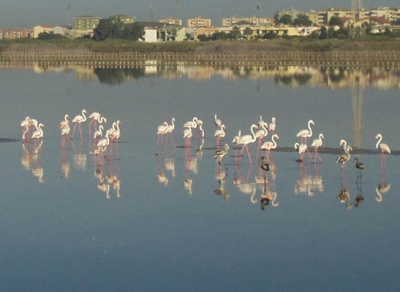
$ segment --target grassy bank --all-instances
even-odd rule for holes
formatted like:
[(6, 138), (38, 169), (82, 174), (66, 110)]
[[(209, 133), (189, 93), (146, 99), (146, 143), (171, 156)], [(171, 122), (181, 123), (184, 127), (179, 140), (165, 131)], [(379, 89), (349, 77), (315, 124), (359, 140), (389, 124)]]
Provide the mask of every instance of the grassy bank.
[(306, 38), (299, 38), (277, 39), (261, 41), (221, 41), (199, 42), (175, 42), (153, 43), (147, 43), (128, 41), (117, 39), (111, 39), (101, 42), (95, 42), (89, 39), (69, 40), (65, 39), (49, 40), (28, 40), (6, 41), (0, 42), (0, 52), (20, 52), (70, 50), (76, 49), (97, 52), (180, 52), (207, 53), (224, 53), (274, 51), (311, 51), (318, 52), (341, 51), (400, 51), (400, 39), (377, 37), (355, 41), (353, 40), (340, 40), (334, 39), (322, 40)]

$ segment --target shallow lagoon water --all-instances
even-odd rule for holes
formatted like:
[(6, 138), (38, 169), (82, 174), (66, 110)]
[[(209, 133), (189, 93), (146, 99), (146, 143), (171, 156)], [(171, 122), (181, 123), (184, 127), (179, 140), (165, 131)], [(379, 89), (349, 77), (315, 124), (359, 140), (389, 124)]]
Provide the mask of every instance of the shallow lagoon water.
[[(30, 70), (1, 70), (0, 82), (3, 89), (0, 128), (1, 137), (20, 140), (21, 132), (20, 123), (27, 115), (46, 124), (43, 144), (38, 154), (24, 151), (21, 141), (0, 144), (3, 152), (1, 214), (2, 237), (0, 244), (2, 252), (0, 280), (3, 290), (91, 290), (146, 291), (165, 290), (188, 291), (259, 291), (267, 289), (360, 290), (394, 289), (399, 283), (397, 272), (400, 237), (397, 229), (400, 219), (398, 209), (399, 135), (397, 110), (400, 104), (398, 85), (381, 90), (372, 83), (362, 84), (361, 125), (359, 132), (355, 130), (352, 100), (355, 91), (351, 87), (333, 88), (325, 83), (292, 85), (281, 84), (282, 78), (227, 78), (223, 73), (213, 75), (206, 79), (191, 79), (187, 73), (172, 77), (164, 75), (146, 75), (111, 85), (94, 78), (83, 82), (74, 71), (36, 73)], [(267, 122), (274, 115), (277, 119), (276, 133), (280, 135), (279, 147), (290, 148), (296, 141), (295, 134), (306, 126), (309, 119), (315, 120), (314, 137), (321, 132), (325, 135), (324, 146), (335, 149), (321, 154), (322, 164), (306, 158), (304, 163), (295, 162), (299, 155), (293, 151), (275, 151), (270, 153), (277, 170), (267, 174), (267, 183), (254, 184), (261, 171), (256, 163), (251, 165), (245, 154), (238, 165), (231, 140), (241, 129), (243, 134), (250, 134), (250, 124), (257, 122), (260, 114)], [(100, 164), (101, 159), (91, 154), (87, 123), (83, 124), (84, 140), (80, 141), (77, 135), (65, 152), (60, 149), (61, 138), (58, 125), (66, 112), (75, 117), (84, 108), (102, 113), (111, 122), (120, 118), (122, 135), (118, 147), (118, 154)], [(226, 136), (220, 143), (231, 143), (230, 153), (222, 159), (226, 177), (220, 183), (215, 162), (214, 113), (227, 125)], [(342, 137), (361, 150), (359, 156), (366, 167), (360, 181), (353, 162), (349, 162), (345, 173), (335, 161)], [(182, 124), (195, 116), (204, 121), (205, 139), (202, 151), (198, 152), (197, 132), (193, 131), (192, 148), (185, 148)], [(176, 126), (173, 137), (178, 147), (157, 148), (157, 125), (176, 117)], [(381, 157), (375, 147), (375, 134), (381, 132), (394, 153), (387, 158), (385, 169), (380, 167)], [(269, 191), (277, 194), (275, 200), (262, 208), (263, 193)], [(337, 196), (345, 186), (351, 195), (346, 202), (341, 202)], [(379, 184), (390, 185), (390, 189), (380, 197), (376, 191)], [(256, 143), (250, 146), (253, 161), (257, 159)], [(158, 181), (161, 172), (169, 180), (167, 185)], [(101, 181), (101, 175), (115, 178), (113, 182)], [(227, 192), (225, 196), (216, 194), (221, 188)], [(360, 194), (364, 201), (355, 203)], [(34, 145), (24, 145), (29, 150)]]

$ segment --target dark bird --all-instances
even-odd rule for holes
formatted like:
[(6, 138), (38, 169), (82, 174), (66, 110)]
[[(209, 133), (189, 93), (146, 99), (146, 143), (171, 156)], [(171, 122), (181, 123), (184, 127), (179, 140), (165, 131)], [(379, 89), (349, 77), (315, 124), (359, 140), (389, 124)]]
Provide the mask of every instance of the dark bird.
[(355, 164), (357, 169), (359, 169), (359, 171), (363, 170), (365, 167), (363, 163), (359, 161), (359, 158), (357, 157), (355, 158), (354, 159), (354, 160), (356, 164)]
[(267, 162), (265, 158), (266, 157), (261, 157), (260, 165), (261, 169), (266, 170), (264, 171), (269, 171), (270, 169), (270, 164), (268, 163)]
[(342, 165), (342, 170), (344, 166), (350, 158), (350, 154), (351, 153), (347, 152), (345, 153), (344, 153), (338, 157), (337, 158), (336, 162), (339, 163), (343, 164)]
[(224, 147), (224, 149), (216, 150), (214, 154), (214, 158), (218, 158), (220, 159), (227, 154), (229, 149), (229, 145), (227, 144), (225, 144)]

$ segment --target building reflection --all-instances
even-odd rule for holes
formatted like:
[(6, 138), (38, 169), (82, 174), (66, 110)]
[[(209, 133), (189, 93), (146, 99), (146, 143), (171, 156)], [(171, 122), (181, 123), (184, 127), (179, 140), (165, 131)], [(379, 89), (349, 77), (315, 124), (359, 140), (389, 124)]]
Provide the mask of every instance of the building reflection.
[[(272, 67), (264, 66), (224, 66), (223, 68), (210, 66), (182, 66), (178, 61), (176, 65), (162, 66), (153, 66), (155, 65), (133, 68), (97, 68), (95, 64), (84, 66), (69, 63), (68, 68), (60, 68), (59, 65), (53, 67), (47, 64), (45, 68), (41, 68), (39, 64), (34, 64), (34, 71), (42, 73), (43, 71), (64, 72), (75, 71), (75, 78), (82, 82), (99, 81), (111, 85), (137, 80), (139, 78), (151, 75), (155, 75), (162, 76), (169, 79), (179, 79), (186, 75), (188, 79), (199, 80), (204, 80), (212, 78), (214, 76), (221, 76), (225, 79), (229, 79), (233, 80), (243, 78), (250, 78), (256, 80), (273, 79), (275, 83), (280, 86), (289, 87), (293, 88), (306, 85), (315, 86), (322, 86), (334, 89), (347, 88), (354, 87), (354, 80), (358, 80), (361, 88), (369, 86), (381, 89), (399, 88), (400, 78), (395, 69), (389, 69), (381, 67), (363, 68), (346, 67), (290, 66), (276, 66)], [(153, 70), (145, 70), (150, 67)], [(18, 68), (18, 63), (14, 65)], [(25, 64), (22, 68), (26, 68)]]

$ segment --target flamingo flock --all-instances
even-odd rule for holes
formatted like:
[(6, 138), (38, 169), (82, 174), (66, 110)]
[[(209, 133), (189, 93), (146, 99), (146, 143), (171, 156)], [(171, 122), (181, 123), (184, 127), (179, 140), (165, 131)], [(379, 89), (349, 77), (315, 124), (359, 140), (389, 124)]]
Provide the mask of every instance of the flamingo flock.
[[(98, 112), (94, 112), (87, 117), (87, 109), (82, 109), (81, 114), (77, 115), (70, 121), (70, 114), (65, 114), (63, 119), (59, 122), (59, 127), (61, 135), (61, 143), (60, 147), (64, 149), (66, 148), (69, 140), (74, 140), (77, 128), (79, 128), (80, 135), (79, 133), (80, 140), (84, 139), (82, 124), (89, 119), (89, 142), (94, 149), (92, 152), (97, 155), (104, 152), (109, 149), (109, 155), (112, 156), (112, 148), (113, 144), (116, 144), (117, 150), (117, 158), (118, 156), (118, 151), (119, 139), (121, 135), (120, 126), (122, 123), (119, 119), (113, 123), (112, 127), (107, 130), (103, 136), (104, 127), (103, 123), (106, 124), (108, 120), (103, 116), (101, 116)], [(28, 145), (32, 140), (35, 146), (39, 142), (43, 143), (44, 132), (45, 124), (38, 122), (38, 121), (27, 116), (24, 120), (21, 121), (22, 135), (22, 142)], [(71, 128), (70, 122), (73, 123), (72, 132), (70, 136)], [(31, 135), (30, 132), (33, 127), (34, 131)], [(92, 130), (94, 131), (93, 136), (91, 135)]]
[[(263, 120), (263, 118), (260, 114), (258, 122), (250, 125), (250, 134), (243, 135), (240, 129), (231, 141), (235, 150), (235, 156), (240, 163), (243, 156), (243, 152), (246, 150), (249, 162), (253, 165), (253, 160), (248, 146), (258, 140), (257, 154), (264, 149), (265, 152), (263, 158), (266, 162), (270, 162), (270, 154), (271, 150), (277, 149), (280, 138), (276, 133), (277, 123), (276, 117), (272, 117), (269, 124)], [(314, 163), (322, 163), (322, 159), (318, 151), (323, 145), (325, 137), (323, 133), (319, 133), (318, 138), (313, 139), (309, 146), (306, 139), (313, 137), (313, 128), (316, 124), (311, 118), (307, 123), (307, 128), (301, 130), (297, 132), (296, 137), (301, 139), (294, 143), (294, 148), (299, 152), (299, 156), (298, 162), (304, 162), (304, 156), (306, 152), (310, 160), (313, 158)], [(227, 154), (229, 145), (225, 144), (224, 149), (220, 149), (220, 142), (226, 135), (226, 126), (219, 117), (215, 113), (213, 122), (216, 128), (214, 134), (216, 141), (216, 146), (217, 150), (214, 155), (218, 159)], [(191, 147), (192, 134), (192, 130), (201, 126), (201, 136), (204, 144), (204, 135), (203, 122), (196, 117), (184, 123), (183, 137), (185, 141), (185, 148)], [(344, 170), (348, 161), (350, 160), (353, 149), (350, 145), (348, 145), (346, 140), (341, 139), (339, 145), (342, 151), (341, 155), (337, 157), (336, 162), (341, 165), (341, 169)], [(378, 133), (375, 137), (377, 141), (376, 148), (381, 151), (381, 167), (385, 167), (386, 155), (391, 153), (389, 147), (386, 143), (382, 143), (382, 135)], [(158, 140), (157, 145), (163, 145), (163, 137), (166, 133), (169, 126), (166, 121), (158, 126), (157, 130)], [(262, 142), (263, 139), (271, 135), (270, 141)], [(360, 170), (360, 164), (364, 166), (358, 159), (356, 166)], [(309, 152), (309, 147), (313, 148), (313, 155)], [(236, 153), (240, 146), (240, 154)], [(175, 118), (173, 118), (173, 126), (175, 122)], [(169, 133), (172, 134), (172, 129)], [(258, 156), (257, 161), (259, 164)]]

